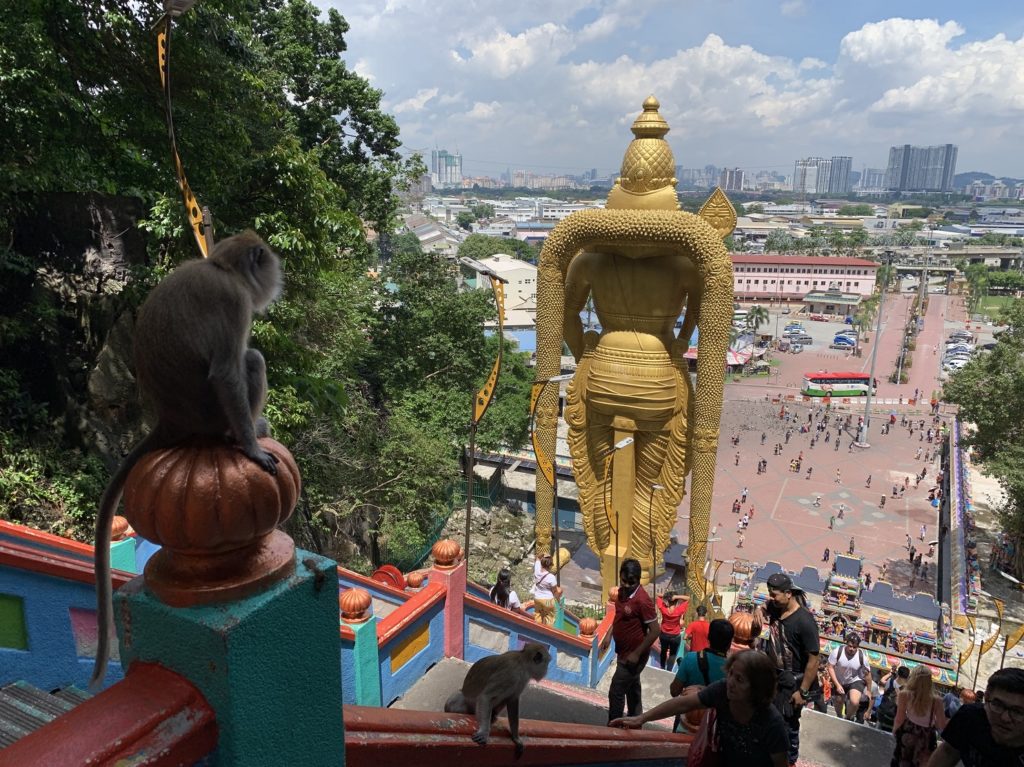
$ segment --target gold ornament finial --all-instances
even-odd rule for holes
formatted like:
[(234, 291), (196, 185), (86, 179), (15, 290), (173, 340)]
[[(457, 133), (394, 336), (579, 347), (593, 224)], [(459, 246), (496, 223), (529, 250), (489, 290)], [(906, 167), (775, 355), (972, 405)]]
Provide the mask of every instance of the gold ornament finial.
[(737, 223), (737, 216), (734, 208), (720, 187), (716, 187), (712, 194), (699, 210), (698, 215), (705, 220), (724, 238), (731, 234)]
[(679, 210), (675, 187), (677, 182), (674, 176), (675, 164), (671, 149), (664, 138), (671, 128), (659, 113), (660, 103), (652, 94), (643, 103), (643, 111), (636, 119), (631, 128), (634, 138), (627, 149), (621, 167), (620, 176), (608, 197), (607, 208), (617, 208)]

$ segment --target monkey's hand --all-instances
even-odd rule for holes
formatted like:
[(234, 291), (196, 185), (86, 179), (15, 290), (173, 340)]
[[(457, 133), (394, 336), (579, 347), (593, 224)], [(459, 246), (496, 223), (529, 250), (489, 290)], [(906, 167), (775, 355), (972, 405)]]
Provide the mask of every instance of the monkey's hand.
[(482, 730), (477, 730), (472, 736), (472, 740), (479, 745), (483, 746), (487, 744), (489, 736), (489, 733), (487, 733)]
[(524, 751), (524, 745), (521, 739), (517, 737), (518, 738), (513, 738), (514, 746), (514, 750), (515, 758), (517, 759), (521, 757)]
[(278, 457), (256, 445), (252, 448), (242, 448), (247, 457), (259, 465), (263, 470), (272, 475), (276, 475), (276, 465), (279, 461)]

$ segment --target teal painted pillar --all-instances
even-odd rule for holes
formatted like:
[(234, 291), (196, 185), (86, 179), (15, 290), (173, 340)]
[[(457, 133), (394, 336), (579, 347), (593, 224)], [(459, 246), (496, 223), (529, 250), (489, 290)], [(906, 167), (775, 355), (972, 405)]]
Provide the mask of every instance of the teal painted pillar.
[(155, 599), (138, 576), (114, 594), (122, 663), (126, 668), (135, 660), (156, 662), (180, 674), (197, 686), (216, 713), (219, 732), (218, 746), (211, 764), (221, 767), (344, 766), (344, 759), (337, 567), (334, 561), (297, 549), (294, 573), (258, 595), (229, 603), (198, 607), (172, 608)]
[(565, 601), (563, 596), (555, 600), (555, 617), (554, 628), (555, 628), (561, 631), (566, 631), (565, 606)]
[(364, 623), (346, 623), (355, 635), (353, 660), (355, 668), (356, 701), (358, 705), (380, 707), (382, 703), (379, 651), (377, 636), (377, 616), (370, 616)]
[(136, 562), (136, 543), (135, 538), (129, 536), (123, 540), (117, 541), (111, 543), (111, 568), (121, 570), (126, 572), (135, 573), (139, 572)]

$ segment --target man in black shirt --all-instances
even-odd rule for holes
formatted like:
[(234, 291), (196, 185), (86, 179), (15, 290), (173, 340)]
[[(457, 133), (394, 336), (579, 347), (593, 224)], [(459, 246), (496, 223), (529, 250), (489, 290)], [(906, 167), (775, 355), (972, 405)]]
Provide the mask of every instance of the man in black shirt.
[(1004, 668), (989, 677), (984, 704), (970, 704), (962, 705), (942, 732), (942, 741), (928, 762), (928, 767), (953, 767), (962, 760), (964, 767), (1024, 767), (1024, 669)]
[(775, 660), (778, 670), (778, 691), (774, 702), (786, 722), (789, 734), (788, 763), (794, 766), (798, 760), (800, 716), (803, 708), (811, 699), (817, 686), (820, 644), (817, 623), (807, 608), (805, 593), (795, 586), (791, 578), (784, 573), (775, 573), (767, 579), (769, 600), (762, 609), (763, 617), (769, 628), (769, 638), (762, 641), (762, 649)]

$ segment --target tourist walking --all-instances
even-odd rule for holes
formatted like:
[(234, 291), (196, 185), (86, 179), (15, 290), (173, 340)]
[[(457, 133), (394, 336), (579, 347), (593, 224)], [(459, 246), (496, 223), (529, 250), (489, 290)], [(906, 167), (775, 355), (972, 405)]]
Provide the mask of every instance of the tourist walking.
[(830, 516), (829, 525), (829, 529), (833, 531), (836, 518), (834, 514)]
[(503, 568), (498, 572), (495, 585), (490, 589), (489, 596), (491, 602), (520, 615), (530, 617), (522, 606), (518, 596), (511, 586), (511, 571), (507, 568)]
[(928, 764), (932, 767), (953, 767), (961, 762), (961, 758), (970, 760), (971, 767), (1004, 767), (1021, 764), (1024, 759), (1024, 668), (1004, 668), (994, 673), (989, 679), (982, 704), (980, 694), (977, 703), (964, 702), (942, 732), (942, 740)]
[(758, 608), (762, 621), (768, 624), (768, 636), (760, 641), (761, 648), (771, 660), (777, 671), (778, 686), (774, 699), (775, 708), (781, 713), (789, 732), (788, 761), (790, 765), (796, 764), (799, 753), (799, 738), (800, 718), (803, 707), (811, 700), (816, 689), (820, 647), (818, 627), (814, 618), (807, 608), (806, 596), (786, 573), (775, 573), (767, 579), (768, 600), (763, 607)]
[(646, 666), (650, 649), (659, 635), (656, 607), (645, 590), (640, 587), (641, 567), (639, 560), (630, 557), (622, 562), (619, 572), (620, 581), (615, 607), (612, 629), (601, 642), (600, 649), (605, 652), (615, 638), (616, 666), (608, 691), (609, 709), (609, 721), (621, 718), (625, 710), (631, 716), (637, 715), (643, 710), (642, 701), (641, 673)]
[(823, 553), (822, 562), (828, 562), (831, 558), (831, 554), (830, 549), (826, 546)]
[(869, 488), (871, 487), (872, 475), (870, 474), (867, 476), (865, 488)]
[(726, 661), (725, 668), (727, 679), (665, 701), (640, 715), (614, 719), (609, 725), (626, 728), (639, 728), (648, 722), (703, 709), (712, 709), (715, 713), (714, 724), (713, 745), (698, 753), (693, 746), (688, 755), (687, 763), (710, 763), (705, 757), (714, 758), (714, 763), (723, 767), (785, 767), (787, 758), (787, 724), (772, 703), (777, 696), (777, 682), (771, 660), (763, 654), (751, 649), (733, 654)]
[(659, 638), (660, 646), (659, 663), (662, 669), (671, 670), (679, 652), (681, 641), (681, 620), (688, 606), (688, 601), (685, 596), (677, 594), (670, 588), (656, 598), (656, 606), (660, 616), (660, 634)]
[(546, 554), (535, 559), (534, 570), (534, 584), (531, 590), (534, 600), (534, 621), (548, 626), (553, 626), (555, 621), (555, 600), (554, 590), (558, 588), (556, 576), (550, 572), (553, 562), (551, 556)]
[(893, 728), (895, 747), (891, 767), (926, 767), (932, 754), (936, 749), (935, 729), (944, 729), (947, 723), (941, 698), (935, 694), (931, 672), (927, 665), (922, 664), (914, 667), (905, 686), (897, 695), (897, 708)]
[(698, 652), (709, 646), (708, 632), (710, 623), (706, 620), (707, 608), (703, 605), (699, 605), (696, 609), (697, 618), (689, 623), (685, 631), (685, 635), (688, 651), (693, 652)]
[(832, 683), (834, 709), (838, 715), (848, 720), (855, 720), (863, 724), (863, 716), (860, 712), (860, 703), (864, 697), (870, 681), (871, 669), (866, 653), (860, 647), (861, 638), (855, 630), (847, 630), (844, 639), (844, 647), (833, 650), (828, 659), (827, 672)]
[(848, 555), (853, 555), (855, 552), (855, 538), (851, 536), (849, 543), (848, 550)]
[(835, 483), (837, 484), (841, 484), (841, 471), (838, 467), (835, 472)]
[(748, 495), (748, 487), (744, 486), (741, 493), (740, 502), (742, 503), (746, 503)]

